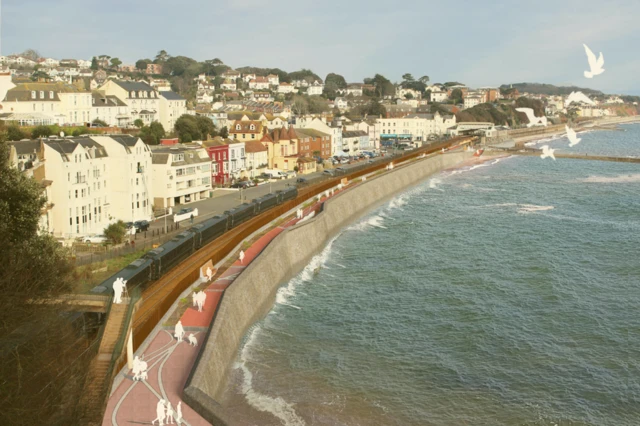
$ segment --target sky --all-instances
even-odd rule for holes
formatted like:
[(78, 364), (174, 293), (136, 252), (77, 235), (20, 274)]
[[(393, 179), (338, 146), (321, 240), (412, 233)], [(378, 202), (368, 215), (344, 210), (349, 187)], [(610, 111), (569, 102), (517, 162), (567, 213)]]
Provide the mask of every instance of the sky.
[[(474, 88), (521, 82), (533, 82), (586, 87), (609, 93), (640, 94), (640, 0), (540, 0), (534, 3), (515, 0), (454, 1), (410, 0), (395, 2), (376, 0), (326, 0), (322, 2), (306, 0), (184, 0), (180, 2), (164, 0), (1, 0), (1, 53), (5, 55), (33, 48), (45, 57), (86, 59), (103, 54), (118, 57), (126, 64), (134, 64), (137, 59), (152, 58), (163, 48), (171, 55), (183, 55), (199, 60), (219, 58), (232, 67), (251, 66), (280, 68), (290, 72), (307, 67), (323, 78), (330, 72), (341, 74), (350, 82), (361, 82), (363, 78), (379, 73), (394, 81), (400, 81), (403, 74), (410, 73), (416, 78), (427, 75), (431, 82), (459, 81)], [(582, 72), (588, 68), (583, 42), (597, 54), (603, 52), (606, 72), (592, 79), (586, 79)]]

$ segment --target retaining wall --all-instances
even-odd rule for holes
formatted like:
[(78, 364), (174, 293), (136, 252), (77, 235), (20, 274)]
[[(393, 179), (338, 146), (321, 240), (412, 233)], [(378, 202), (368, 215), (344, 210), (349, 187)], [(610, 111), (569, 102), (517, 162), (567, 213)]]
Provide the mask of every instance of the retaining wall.
[(374, 178), (336, 196), (325, 203), (323, 212), (314, 218), (281, 233), (265, 249), (243, 272), (224, 293), (204, 347), (185, 386), (183, 400), (213, 425), (234, 425), (233, 416), (218, 402), (223, 394), (232, 367), (238, 355), (238, 350), (249, 327), (266, 316), (273, 306), (278, 288), (302, 270), (317, 253), (343, 228), (383, 201), (435, 173), (456, 165), (474, 154), (470, 152), (454, 152), (416, 161)]

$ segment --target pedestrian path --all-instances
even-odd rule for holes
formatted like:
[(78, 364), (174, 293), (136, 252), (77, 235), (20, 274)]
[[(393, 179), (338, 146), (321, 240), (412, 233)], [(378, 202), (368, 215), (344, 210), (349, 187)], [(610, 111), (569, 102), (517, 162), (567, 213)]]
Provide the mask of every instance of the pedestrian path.
[[(297, 224), (301, 219), (293, 218), (269, 231), (244, 251), (245, 255), (242, 262), (238, 259), (212, 283), (193, 283), (205, 291), (206, 298), (202, 313), (195, 306), (189, 306), (180, 319), (186, 333), (183, 341), (177, 341), (173, 334), (173, 326), (165, 326), (153, 332), (147, 340), (148, 345), (135, 354), (148, 364), (147, 379), (142, 381), (133, 381), (133, 372), (127, 371), (124, 378), (110, 396), (103, 421), (104, 426), (111, 425), (148, 424), (161, 414), (166, 416), (166, 405), (164, 413), (160, 400), (169, 401), (174, 414), (180, 402), (182, 418), (173, 417), (174, 423), (191, 426), (210, 425), (180, 399), (184, 386), (193, 366), (224, 291), (240, 274), (264, 249), (274, 238), (286, 229)], [(303, 210), (304, 217), (317, 213), (328, 198), (323, 194), (320, 199)], [(198, 346), (190, 345), (188, 336), (193, 334)], [(168, 418), (153, 424), (168, 424)]]

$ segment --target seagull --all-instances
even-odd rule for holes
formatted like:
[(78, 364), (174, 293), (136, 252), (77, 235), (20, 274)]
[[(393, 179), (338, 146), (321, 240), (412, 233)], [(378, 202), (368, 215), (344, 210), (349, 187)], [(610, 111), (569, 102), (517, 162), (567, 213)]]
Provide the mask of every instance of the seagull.
[(541, 117), (536, 117), (532, 108), (516, 108), (516, 111), (520, 112), (525, 113), (527, 117), (529, 122), (526, 127), (531, 127), (535, 125), (538, 125), (547, 126), (547, 119), (545, 116)]
[(590, 105), (595, 105), (595, 102), (588, 97), (580, 91), (575, 91), (577, 92), (571, 92), (571, 93), (567, 98), (565, 101), (565, 107), (568, 107), (572, 102), (589, 104)]
[(586, 44), (583, 44), (588, 60), (590, 71), (584, 71), (584, 76), (587, 78), (593, 78), (593, 76), (599, 75), (606, 71), (602, 67), (604, 64), (604, 60), (602, 51), (597, 59), (595, 55)]
[(566, 125), (565, 124), (565, 128), (567, 133), (567, 137), (569, 140), (569, 147), (572, 147), (578, 144), (581, 140), (581, 138), (577, 138), (576, 132), (571, 128)]
[(552, 158), (555, 162), (556, 159), (554, 155), (554, 151), (556, 150), (549, 148), (549, 146), (547, 145), (545, 145), (541, 147), (542, 151), (542, 153), (540, 157), (542, 159), (544, 159), (548, 157)]

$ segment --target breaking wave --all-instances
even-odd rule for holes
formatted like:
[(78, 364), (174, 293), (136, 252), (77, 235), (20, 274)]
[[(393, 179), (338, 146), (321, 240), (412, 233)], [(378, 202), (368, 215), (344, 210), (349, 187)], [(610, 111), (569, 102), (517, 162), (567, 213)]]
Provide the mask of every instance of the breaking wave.
[(590, 176), (584, 179), (578, 179), (579, 182), (588, 183), (633, 183), (640, 182), (640, 174), (631, 174), (627, 175), (621, 175), (613, 177), (607, 176)]

